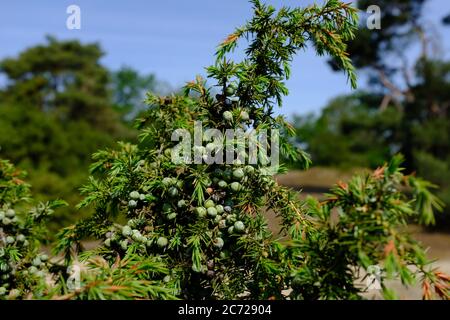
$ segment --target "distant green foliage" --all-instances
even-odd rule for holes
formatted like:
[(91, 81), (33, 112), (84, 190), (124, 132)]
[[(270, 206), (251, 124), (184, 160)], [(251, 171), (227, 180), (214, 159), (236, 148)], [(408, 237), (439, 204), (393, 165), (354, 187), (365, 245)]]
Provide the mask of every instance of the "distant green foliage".
[(145, 98), (147, 92), (161, 93), (168, 93), (170, 89), (169, 85), (157, 80), (155, 75), (142, 75), (132, 68), (127, 66), (124, 66), (117, 71), (111, 73), (111, 90), (114, 107), (121, 115), (123, 120), (127, 122), (131, 122), (141, 113), (146, 109)]
[(2, 94), (4, 100), (18, 103), (38, 110), (55, 113), (58, 118), (65, 120), (83, 119), (94, 125), (114, 131), (114, 123), (110, 120), (116, 116), (110, 107), (108, 96), (108, 71), (99, 63), (99, 59), (104, 55), (97, 43), (84, 45), (77, 41), (59, 41), (52, 37), (47, 37), (47, 43), (30, 48), (21, 53), (17, 58), (7, 58), (0, 62), (0, 69), (8, 78), (8, 83), (6, 89)]
[(7, 82), (0, 90), (0, 155), (12, 161), (21, 168), (28, 170), (36, 198), (45, 201), (56, 198), (64, 198), (73, 205), (59, 211), (52, 219), (51, 229), (72, 223), (82, 216), (84, 212), (76, 211), (72, 208), (80, 199), (77, 188), (87, 179), (87, 172), (92, 153), (101, 148), (111, 146), (117, 138), (131, 139), (135, 138), (135, 133), (123, 124), (113, 106), (113, 102), (110, 92), (110, 72), (98, 62), (103, 53), (97, 44), (82, 44), (77, 41), (59, 41), (49, 36), (46, 43), (27, 49), (14, 58), (8, 58), (0, 61), (0, 72), (7, 77)]
[(296, 141), (305, 147), (316, 165), (335, 166), (347, 168), (368, 166), (374, 168), (382, 164), (394, 154), (399, 151), (399, 133), (401, 117), (392, 107), (380, 113), (374, 105), (374, 101), (378, 101), (379, 97), (363, 92), (358, 92), (354, 94), (336, 98), (325, 107), (319, 116), (294, 116), (294, 125), (296, 129)]

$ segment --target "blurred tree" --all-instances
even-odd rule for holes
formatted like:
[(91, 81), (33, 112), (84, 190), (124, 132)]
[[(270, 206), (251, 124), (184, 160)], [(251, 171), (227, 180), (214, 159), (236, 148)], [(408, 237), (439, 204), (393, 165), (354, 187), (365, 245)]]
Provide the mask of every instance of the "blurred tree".
[[(98, 44), (83, 44), (78, 41), (59, 41), (51, 37), (47, 37), (46, 43), (29, 48), (22, 52), (17, 57), (0, 60), (0, 73), (6, 77), (6, 84), (0, 90), (0, 155), (11, 160), (28, 171), (38, 199), (43, 200), (54, 198), (64, 198), (74, 206), (79, 200), (78, 189), (87, 177), (91, 156), (96, 150), (110, 146), (118, 139), (134, 140), (136, 134), (123, 124), (118, 113), (113, 107), (113, 101), (110, 89), (111, 82), (110, 71), (101, 65), (99, 61), (104, 54)], [(72, 205), (60, 211), (53, 218), (56, 225), (73, 222), (77, 217)]]
[(142, 75), (137, 71), (128, 66), (124, 66), (120, 69), (112, 73), (112, 80), (111, 87), (113, 102), (116, 110), (121, 114), (124, 121), (131, 121), (135, 118), (136, 114), (145, 109), (144, 99), (147, 92), (157, 92), (159, 84), (154, 74)]
[(309, 115), (303, 117), (299, 116), (294, 116), (294, 124), (296, 128), (298, 143), (304, 143), (311, 156), (314, 163), (327, 166), (336, 166), (345, 168), (354, 167), (376, 167), (381, 164), (390, 156), (398, 151), (398, 128), (401, 120), (398, 113), (389, 108), (379, 113), (373, 102), (379, 100), (378, 96), (365, 92), (358, 92), (352, 95), (337, 97), (327, 105), (319, 116)]
[(117, 115), (112, 109), (108, 88), (109, 76), (108, 70), (101, 65), (99, 61), (103, 54), (98, 44), (82, 44), (78, 41), (59, 41), (52, 37), (48, 36), (45, 44), (32, 47), (24, 51), (16, 58), (7, 58), (0, 62), (0, 70), (8, 79), (6, 87), (2, 95), (4, 101), (9, 101), (34, 108), (46, 113), (53, 113), (62, 121), (70, 121), (82, 119), (95, 126), (111, 133), (121, 132), (117, 120)]

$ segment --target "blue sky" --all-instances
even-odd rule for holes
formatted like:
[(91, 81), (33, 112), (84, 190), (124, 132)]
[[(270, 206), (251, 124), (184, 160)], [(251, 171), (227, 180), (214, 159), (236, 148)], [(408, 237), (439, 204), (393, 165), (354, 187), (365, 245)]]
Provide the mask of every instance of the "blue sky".
[[(3, 2), (0, 7), (0, 59), (10, 56), (14, 56), (27, 47), (43, 42), (46, 33), (61, 39), (77, 38), (84, 42), (99, 42), (106, 54), (101, 63), (112, 69), (117, 69), (123, 65), (128, 65), (145, 73), (155, 73), (159, 79), (169, 82), (175, 88), (194, 78), (196, 74), (204, 74), (204, 67), (213, 63), (213, 54), (218, 43), (237, 26), (243, 24), (250, 16), (251, 12), (249, 2), (242, 0), (194, 0), (190, 1), (176, 0), (155, 1), (133, 0), (126, 1), (86, 0), (55, 1), (49, 0), (30, 1), (17, 0)], [(345, 76), (340, 73), (333, 73), (325, 63), (325, 59), (317, 57), (311, 49), (298, 55), (294, 61), (291, 78), (288, 83), (290, 92), (281, 111), (286, 114), (301, 113), (319, 110), (334, 96), (351, 92)], [(450, 28), (444, 29), (439, 26), (439, 21), (445, 14), (450, 13), (450, 0), (429, 0), (425, 10), (425, 18), (429, 23), (434, 24), (441, 35), (443, 52), (450, 53)], [(76, 3), (81, 9), (81, 30), (66, 30), (66, 7)], [(313, 1), (296, 0), (276, 1), (267, 1), (271, 4), (292, 6), (309, 4)], [(364, 80), (360, 80), (360, 86), (364, 86)]]

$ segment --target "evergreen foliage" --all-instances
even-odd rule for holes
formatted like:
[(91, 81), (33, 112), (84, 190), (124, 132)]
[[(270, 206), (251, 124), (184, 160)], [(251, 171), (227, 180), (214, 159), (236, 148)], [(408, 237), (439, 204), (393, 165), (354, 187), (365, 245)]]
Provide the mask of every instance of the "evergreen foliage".
[[(387, 278), (400, 278), (407, 286), (417, 279), (424, 283), (424, 297), (431, 298), (431, 287), (441, 298), (448, 298), (448, 276), (431, 269), (422, 248), (401, 229), (409, 218), (429, 224), (433, 218), (433, 209), (441, 209), (441, 203), (428, 190), (429, 184), (415, 177), (402, 174), (399, 156), (370, 175), (356, 177), (347, 184), (341, 183), (333, 189), (325, 202), (310, 199), (301, 202), (297, 193), (278, 185), (273, 177), (265, 175), (262, 165), (250, 165), (239, 162), (231, 164), (175, 164), (170, 157), (176, 142), (170, 140), (175, 129), (186, 129), (192, 133), (194, 121), (201, 121), (206, 128), (231, 129), (280, 129), (283, 134), (280, 149), (284, 160), (295, 159), (305, 168), (310, 164), (307, 155), (290, 144), (289, 133), (293, 133), (292, 127), (281, 117), (273, 117), (273, 107), (282, 104), (282, 97), (288, 93), (283, 81), (290, 76), (289, 65), (295, 53), (311, 42), (318, 53), (331, 55), (347, 73), (351, 84), (356, 85), (353, 69), (345, 51), (345, 41), (351, 39), (356, 26), (356, 14), (354, 8), (339, 1), (329, 0), (322, 6), (276, 10), (257, 1), (253, 0), (254, 16), (248, 23), (231, 34), (218, 48), (215, 65), (207, 68), (209, 77), (221, 92), (212, 96), (213, 89), (200, 77), (186, 85), (184, 95), (166, 97), (148, 96), (149, 111), (138, 122), (140, 137), (138, 144), (120, 143), (117, 149), (109, 149), (96, 153), (89, 183), (83, 187), (84, 200), (78, 206), (93, 208), (93, 215), (60, 233), (57, 251), (65, 253), (67, 265), (77, 256), (82, 259), (100, 258), (106, 272), (125, 259), (162, 264), (170, 269), (166, 272), (153, 266), (154, 272), (147, 274), (145, 280), (161, 284), (175, 297), (193, 299), (359, 299), (362, 290), (355, 283), (361, 269), (366, 269), (374, 263), (382, 266), (381, 280), (385, 297), (390, 299), (394, 295), (384, 283)], [(245, 60), (237, 62), (228, 59), (228, 54), (235, 49), (240, 39), (248, 41)], [(80, 241), (88, 236), (95, 237), (104, 243), (96, 249), (80, 253)], [(281, 231), (275, 234), (267, 225), (266, 210), (273, 210), (280, 219)], [(155, 298), (159, 295), (142, 290), (135, 290), (132, 298)], [(86, 281), (78, 292), (90, 292), (95, 289)], [(331, 214), (334, 210), (339, 216), (337, 223), (332, 221)], [(75, 295), (69, 297), (90, 298), (89, 294)], [(196, 150), (201, 156), (208, 146)], [(105, 285), (101, 280), (97, 289)], [(404, 191), (411, 190), (410, 198)]]

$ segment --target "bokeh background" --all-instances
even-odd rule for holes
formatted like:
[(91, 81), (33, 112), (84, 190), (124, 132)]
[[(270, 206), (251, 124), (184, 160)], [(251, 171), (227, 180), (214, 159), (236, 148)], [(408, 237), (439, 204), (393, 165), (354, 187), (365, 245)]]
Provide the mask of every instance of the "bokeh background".
[[(41, 200), (61, 198), (69, 202), (70, 206), (53, 217), (51, 228), (55, 230), (76, 221), (88, 213), (74, 208), (80, 199), (78, 190), (86, 180), (92, 153), (99, 149), (113, 147), (117, 140), (136, 141), (137, 133), (133, 128), (133, 121), (145, 107), (143, 100), (147, 91), (165, 95), (177, 93), (184, 84), (198, 74), (206, 75), (204, 67), (213, 63), (216, 46), (236, 27), (244, 23), (251, 14), (251, 3), (241, 0), (219, 1), (204, 0), (186, 1), (175, 0), (157, 1), (132, 0), (127, 2), (98, 0), (60, 1), (32, 1), (17, 0), (0, 3), (0, 153), (1, 157), (28, 171), (34, 194)], [(296, 143), (310, 153), (314, 164), (310, 171), (299, 171), (293, 163), (289, 173), (278, 178), (281, 183), (319, 196), (339, 180), (346, 180), (355, 172), (377, 168), (397, 152), (405, 155), (405, 171), (414, 172), (436, 185), (436, 192), (447, 206), (437, 217), (435, 225), (426, 229), (412, 226), (417, 237), (430, 247), (429, 255), (450, 264), (450, 2), (446, 0), (359, 0), (352, 3), (360, 9), (361, 24), (354, 41), (349, 43), (349, 53), (358, 71), (358, 90), (351, 90), (344, 74), (334, 68), (333, 62), (310, 51), (301, 52), (293, 62), (292, 75), (287, 84), (290, 91), (278, 113), (286, 115), (296, 127)], [(81, 30), (70, 30), (66, 27), (67, 7), (74, 4), (81, 8)], [(367, 29), (367, 9), (371, 4), (380, 7), (381, 29)], [(314, 1), (266, 1), (275, 6), (306, 6)]]

